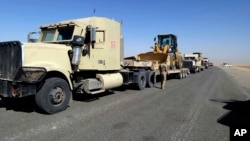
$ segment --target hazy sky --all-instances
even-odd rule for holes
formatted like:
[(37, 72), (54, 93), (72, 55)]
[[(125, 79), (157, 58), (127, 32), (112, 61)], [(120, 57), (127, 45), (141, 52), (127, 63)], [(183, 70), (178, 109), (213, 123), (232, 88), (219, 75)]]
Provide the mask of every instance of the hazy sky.
[(208, 57), (211, 61), (220, 63), (225, 62), (233, 63), (250, 64), (250, 0), (136, 0), (61, 0), (1, 0), (0, 9), (0, 41), (11, 40), (27, 41), (27, 32), (34, 31), (39, 31), (39, 25), (46, 24), (67, 20), (92, 16), (95, 8), (95, 16), (102, 16), (114, 19), (118, 21), (123, 21), (123, 29), (125, 52), (125, 56), (131, 56), (143, 52), (151, 51), (150, 47), (154, 44), (153, 38), (158, 34), (171, 33), (177, 35), (178, 39), (178, 46), (182, 54), (196, 52), (196, 51), (203, 52), (203, 56)]

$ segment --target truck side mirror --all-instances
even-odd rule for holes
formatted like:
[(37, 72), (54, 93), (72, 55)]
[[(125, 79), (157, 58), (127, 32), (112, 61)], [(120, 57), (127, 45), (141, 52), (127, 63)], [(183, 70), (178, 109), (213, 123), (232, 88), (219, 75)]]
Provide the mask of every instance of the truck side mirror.
[(31, 32), (29, 33), (27, 39), (28, 37), (27, 41), (32, 43), (37, 42), (40, 34), (40, 32)]
[(88, 43), (94, 44), (96, 41), (96, 27), (92, 27), (91, 25), (88, 25), (86, 28), (87, 33), (86, 31), (86, 35), (85, 39), (86, 37), (85, 44), (90, 44)]
[(96, 28), (92, 27), (90, 29), (90, 41), (93, 43), (97, 42), (96, 41)]

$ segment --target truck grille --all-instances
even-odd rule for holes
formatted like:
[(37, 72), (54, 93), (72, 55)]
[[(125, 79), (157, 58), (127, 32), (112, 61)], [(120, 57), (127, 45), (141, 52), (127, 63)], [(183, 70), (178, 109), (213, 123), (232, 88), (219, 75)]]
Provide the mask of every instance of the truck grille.
[(5, 80), (7, 80), (12, 81), (16, 75), (19, 69), (22, 65), (22, 52), (21, 43), (18, 41), (11, 41), (7, 42), (0, 42), (0, 79)]
[(192, 68), (193, 66), (193, 62), (188, 60), (184, 60), (183, 65), (185, 68)]

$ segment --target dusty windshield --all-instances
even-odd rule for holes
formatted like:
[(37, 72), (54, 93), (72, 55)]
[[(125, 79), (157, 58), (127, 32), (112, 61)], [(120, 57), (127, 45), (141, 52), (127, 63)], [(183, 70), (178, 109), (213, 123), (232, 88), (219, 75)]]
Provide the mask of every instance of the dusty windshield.
[(57, 39), (57, 41), (70, 40), (72, 39), (73, 32), (74, 30), (74, 26), (68, 26), (70, 27), (66, 26), (68, 27), (62, 27), (58, 28), (58, 32), (59, 32)]
[(52, 30), (48, 30), (42, 31), (43, 33), (42, 42), (54, 41), (53, 40), (55, 35), (56, 30), (54, 29)]
[(195, 57), (184, 57), (185, 60), (195, 60)]
[(72, 39), (73, 34), (74, 30), (74, 26), (66, 26), (68, 25), (65, 26), (57, 27), (53, 29), (43, 29), (42, 32), (43, 33), (42, 36), (42, 42), (55, 42), (59, 41), (59, 42), (63, 41), (67, 41)]

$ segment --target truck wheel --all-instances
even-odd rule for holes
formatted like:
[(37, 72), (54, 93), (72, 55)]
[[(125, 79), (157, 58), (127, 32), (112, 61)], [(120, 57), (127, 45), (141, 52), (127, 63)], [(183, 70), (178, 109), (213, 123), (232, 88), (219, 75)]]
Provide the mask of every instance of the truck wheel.
[(146, 76), (145, 72), (139, 72), (138, 77), (137, 75), (137, 80), (136, 87), (140, 90), (144, 89), (146, 85)]
[(175, 69), (176, 69), (174, 61), (175, 55), (173, 53), (169, 53), (170, 57), (170, 69), (174, 70)]
[(39, 108), (45, 112), (49, 114), (53, 114), (64, 110), (68, 107), (71, 97), (71, 92), (69, 86), (66, 81), (60, 78), (48, 78), (43, 85), (36, 95), (35, 97), (36, 103)]
[(154, 77), (155, 73), (154, 71), (149, 71), (147, 72), (146, 73), (146, 79), (147, 83), (146, 81), (146, 86), (150, 88), (153, 87), (153, 86), (155, 82), (155, 75)]
[(195, 70), (197, 74), (199, 71), (198, 67), (197, 66)]
[(181, 71), (178, 75), (178, 78), (181, 79), (183, 78), (183, 73)]
[(179, 54), (176, 66), (177, 69), (181, 69), (183, 66), (183, 57), (180, 55)]

